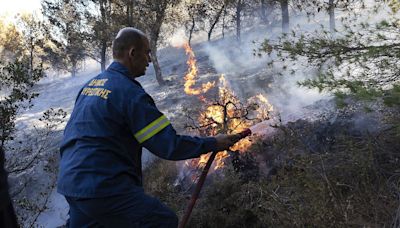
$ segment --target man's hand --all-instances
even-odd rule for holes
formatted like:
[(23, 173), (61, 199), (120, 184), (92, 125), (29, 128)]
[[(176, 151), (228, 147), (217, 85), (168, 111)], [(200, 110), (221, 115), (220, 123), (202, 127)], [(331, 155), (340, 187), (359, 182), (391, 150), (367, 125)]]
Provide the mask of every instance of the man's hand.
[(240, 140), (241, 138), (239, 134), (228, 135), (224, 134), (220, 134), (216, 136), (215, 137), (217, 141), (217, 151), (221, 151), (229, 149), (229, 147), (233, 146), (236, 142)]

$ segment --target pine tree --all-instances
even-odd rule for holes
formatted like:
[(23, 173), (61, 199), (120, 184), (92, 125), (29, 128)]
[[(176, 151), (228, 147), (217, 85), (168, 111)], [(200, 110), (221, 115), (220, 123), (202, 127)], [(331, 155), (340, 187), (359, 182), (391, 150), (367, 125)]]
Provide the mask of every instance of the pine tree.
[(52, 26), (49, 32), (51, 39), (54, 44), (54, 48), (50, 50), (48, 54), (58, 58), (51, 58), (53, 66), (57, 66), (64, 70), (70, 72), (73, 77), (77, 74), (80, 62), (85, 58), (86, 49), (87, 33), (85, 30), (85, 26), (83, 18), (83, 10), (78, 7), (77, 2), (64, 0), (46, 0), (42, 2), (43, 12)]
[(342, 22), (344, 30), (340, 31), (340, 35), (332, 35), (330, 31), (326, 30), (302, 33), (292, 32), (291, 36), (283, 36), (277, 41), (266, 40), (261, 47), (261, 51), (277, 56), (277, 60), (284, 62), (283, 69), (295, 71), (288, 66), (295, 63), (299, 64), (303, 63), (309, 67), (312, 66), (319, 69), (319, 73), (314, 77), (299, 83), (300, 85), (327, 91), (334, 92), (341, 101), (348, 94), (355, 95), (355, 97), (366, 100), (370, 100), (391, 93), (386, 89), (391, 88), (396, 89), (400, 78), (400, 16), (397, 9), (393, 6), (389, 12), (385, 11), (388, 4), (380, 4), (371, 6), (362, 10), (364, 15), (377, 13), (379, 14), (386, 13), (387, 17), (385, 19), (370, 23), (365, 21), (357, 21), (358, 15), (346, 17)]

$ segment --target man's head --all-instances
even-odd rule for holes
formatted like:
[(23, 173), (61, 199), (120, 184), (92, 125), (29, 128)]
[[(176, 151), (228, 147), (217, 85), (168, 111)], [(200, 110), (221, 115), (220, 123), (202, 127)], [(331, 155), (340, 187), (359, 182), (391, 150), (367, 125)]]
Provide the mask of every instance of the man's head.
[(144, 75), (149, 62), (151, 62), (150, 55), (149, 41), (145, 34), (141, 31), (137, 29), (131, 27), (127, 27), (120, 30), (113, 42), (112, 48), (113, 52), (113, 58), (124, 65), (128, 68), (133, 77), (138, 77)]

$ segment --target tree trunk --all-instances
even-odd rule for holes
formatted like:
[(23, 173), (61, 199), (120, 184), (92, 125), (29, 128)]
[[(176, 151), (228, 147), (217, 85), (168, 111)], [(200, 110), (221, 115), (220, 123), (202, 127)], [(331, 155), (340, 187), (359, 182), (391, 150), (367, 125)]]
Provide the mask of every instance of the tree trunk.
[(195, 27), (195, 20), (194, 16), (190, 19), (192, 19), (192, 25), (189, 32), (189, 41), (188, 39), (189, 47), (191, 45), (191, 41), (193, 32)]
[(7, 171), (4, 169), (5, 159), (4, 151), (2, 147), (0, 147), (0, 227), (11, 228), (15, 228), (19, 227), (17, 221), (17, 220), (13, 206), (8, 191)]
[(161, 86), (165, 85), (165, 81), (163, 79), (161, 70), (160, 66), (158, 62), (157, 53), (157, 43), (152, 41), (151, 42), (151, 60), (153, 64), (153, 66), (155, 71), (156, 79), (159, 85)]
[(208, 32), (208, 41), (212, 40), (211, 39), (212, 32), (219, 20), (221, 15), (225, 8), (225, 5), (223, 5), (221, 9), (218, 12), (215, 19), (212, 24)]
[(106, 61), (107, 61), (106, 57), (107, 45), (107, 41), (105, 40), (102, 41), (101, 52), (101, 72), (104, 72), (106, 67)]
[(330, 29), (331, 33), (334, 33), (335, 29), (335, 7), (334, 0), (329, 0), (329, 15)]
[(157, 44), (160, 33), (160, 31), (163, 21), (165, 15), (166, 5), (164, 6), (163, 7), (159, 5), (158, 7), (162, 7), (158, 10), (157, 9), (156, 19), (153, 25), (150, 29), (151, 38), (150, 42), (151, 54), (151, 58), (155, 72), (156, 76), (156, 79), (159, 85), (161, 86), (165, 85), (165, 81), (163, 80), (162, 73), (160, 66), (158, 62), (157, 53)]
[(237, 2), (236, 9), (236, 36), (238, 41), (240, 41), (241, 35), (241, 18), (242, 4), (242, 0), (238, 0)]
[(126, 23), (129, 27), (130, 21), (130, 6), (129, 1), (126, 7)]
[(76, 77), (77, 71), (77, 63), (78, 62), (74, 61), (72, 63), (71, 73), (71, 77)]
[(225, 34), (225, 21), (227, 13), (227, 11), (225, 7), (224, 11), (222, 23), (222, 38), (224, 38)]
[(128, 1), (126, 12), (126, 15), (127, 19), (126, 24), (129, 26), (131, 26), (131, 5), (129, 4), (130, 2)]
[(33, 55), (34, 49), (33, 38), (31, 38), (30, 43), (30, 60), (29, 73), (28, 73), (30, 78), (32, 78), (33, 70)]
[(268, 18), (271, 14), (273, 10), (274, 4), (273, 6), (274, 2), (273, 0), (261, 0), (261, 18), (263, 22), (264, 22), (267, 26), (270, 22)]
[(133, 19), (134, 2), (134, 0), (128, 0), (127, 3), (127, 26), (132, 27), (134, 26)]
[[(100, 62), (101, 66), (101, 70), (102, 72), (105, 71), (106, 61), (107, 41), (107, 32), (105, 31), (101, 31), (101, 48), (100, 52), (101, 60)], [(106, 6), (107, 8), (107, 0), (102, 0), (100, 3), (100, 8), (102, 24), (104, 27), (105, 30), (108, 25), (107, 20)]]
[(288, 4), (288, 0), (281, 0), (280, 3), (281, 3), (282, 17), (282, 32), (284, 33), (288, 33), (289, 31), (289, 15)]
[(266, 0), (261, 0), (261, 13), (260, 11), (262, 21), (266, 24), (270, 23), (269, 22), (267, 16), (267, 5)]

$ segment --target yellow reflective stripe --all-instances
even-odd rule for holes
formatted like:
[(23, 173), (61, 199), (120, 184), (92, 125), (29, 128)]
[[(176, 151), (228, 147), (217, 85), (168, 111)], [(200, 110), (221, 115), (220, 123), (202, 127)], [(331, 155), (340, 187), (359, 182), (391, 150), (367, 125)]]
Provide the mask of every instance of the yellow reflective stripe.
[(147, 140), (162, 130), (171, 123), (169, 121), (164, 115), (154, 121), (138, 132), (134, 135), (138, 142), (141, 143), (145, 142)]
[(138, 137), (142, 135), (146, 134), (146, 132), (150, 132), (148, 131), (160, 122), (164, 120), (165, 119), (167, 119), (165, 115), (163, 115), (161, 116), (145, 127), (141, 130), (135, 134), (135, 137)]

